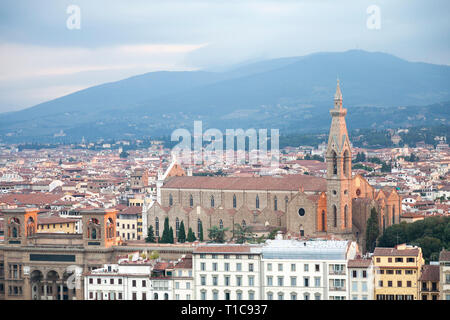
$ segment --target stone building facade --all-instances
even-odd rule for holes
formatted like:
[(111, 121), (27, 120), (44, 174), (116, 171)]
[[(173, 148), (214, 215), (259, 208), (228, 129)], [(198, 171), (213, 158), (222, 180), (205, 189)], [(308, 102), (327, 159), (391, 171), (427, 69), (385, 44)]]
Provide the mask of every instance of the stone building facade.
[(401, 211), (401, 198), (395, 189), (376, 190), (361, 175), (352, 175), (351, 163), (352, 155), (345, 119), (348, 110), (343, 108), (341, 91), (338, 83), (334, 100), (334, 108), (330, 110), (332, 119), (326, 156), (327, 168), (326, 178), (315, 177), (307, 175), (265, 176), (257, 177), (210, 177), (188, 176), (182, 174), (167, 176), (158, 186), (158, 198), (146, 212), (145, 226), (143, 226), (144, 238), (148, 227), (152, 224), (156, 237), (161, 237), (165, 218), (169, 217), (169, 224), (177, 237), (179, 226), (183, 220), (186, 231), (190, 228), (198, 235), (202, 224), (203, 236), (207, 240), (207, 229), (213, 226), (229, 228), (228, 236), (231, 236), (235, 225), (247, 226), (251, 225), (259, 230), (263, 227), (269, 231), (277, 228), (294, 237), (335, 237), (350, 240), (357, 240), (360, 246), (364, 248), (364, 234), (371, 209), (375, 208), (378, 213), (380, 230), (399, 222)]

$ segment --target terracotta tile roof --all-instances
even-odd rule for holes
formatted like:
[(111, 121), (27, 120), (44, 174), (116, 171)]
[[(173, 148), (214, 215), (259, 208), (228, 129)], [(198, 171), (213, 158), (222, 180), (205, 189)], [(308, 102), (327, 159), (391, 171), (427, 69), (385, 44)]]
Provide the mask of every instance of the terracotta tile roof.
[(177, 269), (192, 269), (192, 255), (187, 255), (187, 256), (181, 259), (181, 261), (176, 264), (174, 268)]
[(127, 207), (121, 211), (118, 212), (119, 215), (132, 215), (141, 214), (142, 212), (142, 207), (132, 206), (128, 207)]
[(67, 223), (71, 223), (79, 221), (76, 219), (65, 218), (56, 216), (46, 217), (42, 217), (38, 216), (38, 224), (48, 224)]
[(419, 279), (421, 281), (439, 281), (440, 277), (440, 266), (438, 265), (424, 265), (422, 271), (422, 273)]
[(213, 177), (195, 176), (173, 177), (167, 180), (163, 187), (164, 188), (189, 189), (208, 189), (231, 190), (268, 190), (291, 191), (298, 191), (302, 186), (305, 191), (326, 191), (326, 180), (323, 178), (306, 175), (287, 175), (282, 177), (265, 176), (259, 177)]
[(349, 260), (347, 266), (348, 264), (348, 268), (365, 268), (369, 267), (372, 263), (372, 260), (370, 259), (352, 259), (354, 260)]
[(393, 248), (386, 248), (376, 247), (374, 251), (374, 256), (418, 256), (419, 254), (419, 250), (418, 248), (408, 249), (404, 249), (400, 250)]
[(444, 250), (443, 250), (440, 252), (439, 261), (450, 261), (450, 251)]

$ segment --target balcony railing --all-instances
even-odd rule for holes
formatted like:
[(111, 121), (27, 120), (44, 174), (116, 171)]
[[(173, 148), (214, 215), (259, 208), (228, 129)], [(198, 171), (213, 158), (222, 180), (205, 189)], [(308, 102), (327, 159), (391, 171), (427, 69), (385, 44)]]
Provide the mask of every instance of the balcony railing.
[(346, 271), (344, 270), (330, 270), (329, 273), (329, 275), (346, 275)]
[(338, 287), (332, 286), (331, 288), (330, 286), (330, 291), (344, 291), (346, 290), (345, 287)]

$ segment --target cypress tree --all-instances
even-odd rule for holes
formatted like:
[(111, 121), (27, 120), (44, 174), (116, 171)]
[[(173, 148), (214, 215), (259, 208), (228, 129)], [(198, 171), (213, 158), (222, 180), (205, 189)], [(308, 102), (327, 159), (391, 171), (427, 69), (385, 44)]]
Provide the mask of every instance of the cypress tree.
[(168, 243), (169, 243), (173, 244), (174, 242), (173, 228), (171, 227), (169, 228), (169, 232)]
[(182, 243), (186, 242), (186, 234), (185, 230), (184, 223), (182, 220), (179, 228), (178, 237), (178, 242)]
[(204, 241), (203, 234), (203, 228), (202, 223), (200, 223), (199, 230), (199, 241), (202, 241), (200, 242)]
[(168, 217), (166, 217), (164, 223), (164, 227), (161, 240), (160, 243), (170, 243), (169, 226), (169, 221)]
[(148, 243), (155, 243), (155, 240), (153, 227), (151, 224), (148, 229), (148, 234), (146, 239), (144, 240)]
[(373, 252), (375, 248), (376, 244), (376, 241), (379, 235), (379, 231), (378, 214), (375, 208), (371, 208), (371, 214), (368, 220), (367, 219), (366, 236), (366, 252)]
[(196, 238), (194, 232), (193, 233), (192, 228), (190, 228), (188, 229), (187, 242), (192, 242), (196, 241)]

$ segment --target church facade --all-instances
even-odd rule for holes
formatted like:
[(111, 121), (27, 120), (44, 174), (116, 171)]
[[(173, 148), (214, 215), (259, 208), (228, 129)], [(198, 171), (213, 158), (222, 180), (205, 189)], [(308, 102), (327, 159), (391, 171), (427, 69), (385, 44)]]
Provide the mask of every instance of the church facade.
[(158, 198), (146, 212), (144, 231), (152, 224), (156, 237), (161, 237), (165, 218), (169, 217), (169, 224), (174, 230), (174, 237), (177, 238), (180, 224), (183, 220), (186, 231), (191, 227), (198, 239), (203, 229), (203, 238), (207, 240), (207, 229), (216, 226), (220, 228), (228, 228), (228, 235), (230, 239), (236, 223), (242, 226), (251, 226), (254, 231), (281, 229), (287, 236), (309, 238), (323, 237), (328, 238), (332, 237), (359, 241), (360, 246), (364, 247), (364, 234), (371, 209), (375, 208), (378, 213), (380, 230), (399, 222), (401, 211), (401, 198), (395, 189), (375, 189), (361, 175), (352, 175), (352, 153), (345, 120), (347, 109), (343, 108), (342, 95), (338, 81), (333, 107), (330, 112), (332, 118), (326, 155), (327, 171), (326, 178), (303, 175), (270, 176), (254, 177), (212, 177), (186, 176), (179, 168), (171, 174), (168, 169), (159, 183)]

